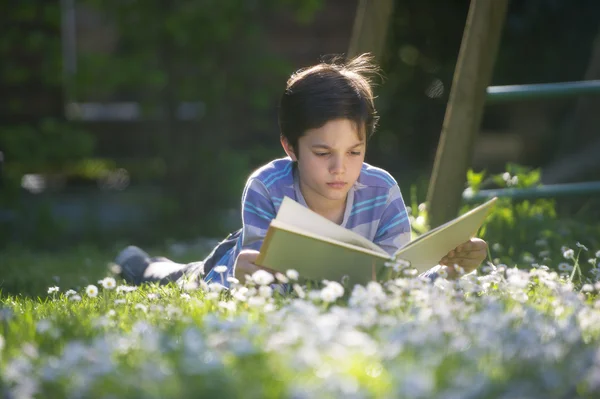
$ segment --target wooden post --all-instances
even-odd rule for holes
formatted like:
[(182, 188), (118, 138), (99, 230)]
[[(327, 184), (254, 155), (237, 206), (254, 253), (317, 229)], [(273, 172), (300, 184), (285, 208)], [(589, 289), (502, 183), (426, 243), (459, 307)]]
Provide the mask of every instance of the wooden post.
[(366, 52), (370, 52), (376, 59), (380, 58), (384, 50), (385, 42), (393, 12), (394, 4), (394, 0), (358, 0), (358, 4), (348, 51), (347, 58), (352, 58)]
[(471, 0), (449, 98), (428, 191), (427, 200), (430, 227), (433, 228), (457, 216), (467, 171), (471, 161), (474, 141), (479, 129), (484, 107), (486, 89), (490, 82), (509, 0)]

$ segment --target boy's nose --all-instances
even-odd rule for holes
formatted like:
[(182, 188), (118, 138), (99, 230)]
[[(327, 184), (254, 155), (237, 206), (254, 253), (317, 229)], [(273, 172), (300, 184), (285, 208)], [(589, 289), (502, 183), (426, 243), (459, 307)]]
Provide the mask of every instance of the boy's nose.
[(332, 163), (330, 167), (330, 170), (332, 174), (339, 174), (343, 173), (345, 169), (343, 157), (334, 157), (332, 161)]

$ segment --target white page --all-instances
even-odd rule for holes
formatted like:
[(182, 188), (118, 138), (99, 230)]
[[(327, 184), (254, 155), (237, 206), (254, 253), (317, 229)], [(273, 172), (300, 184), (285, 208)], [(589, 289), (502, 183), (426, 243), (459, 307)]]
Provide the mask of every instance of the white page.
[(442, 225), (437, 228), (430, 231), (410, 242), (396, 252), (396, 257), (409, 261), (413, 267), (420, 271), (424, 271), (436, 265), (451, 250), (455, 248), (459, 245), (471, 239), (477, 232), (485, 220), (491, 208), (496, 203), (496, 198), (494, 198), (453, 220)]
[(384, 255), (388, 256), (387, 252), (369, 240), (354, 232), (339, 225), (316, 213), (300, 204), (288, 197), (284, 197), (280, 208), (275, 219), (316, 235), (355, 245), (364, 248), (370, 249)]
[(268, 246), (268, 251), (261, 250), (261, 254), (256, 261), (257, 264), (285, 273), (287, 269), (296, 269), (302, 278), (319, 281), (326, 279), (340, 282), (343, 276), (347, 276), (351, 285), (356, 284), (366, 284), (385, 268), (384, 263), (391, 260), (390, 256), (354, 245), (330, 239), (298, 229), (276, 219), (271, 222), (271, 230), (263, 244)]

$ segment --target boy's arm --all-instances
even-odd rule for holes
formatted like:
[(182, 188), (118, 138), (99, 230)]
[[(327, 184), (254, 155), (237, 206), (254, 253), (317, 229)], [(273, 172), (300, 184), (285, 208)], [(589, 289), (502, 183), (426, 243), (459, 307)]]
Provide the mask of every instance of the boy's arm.
[(384, 249), (388, 254), (392, 255), (401, 247), (410, 241), (411, 229), (407, 211), (398, 185), (397, 184), (390, 188), (386, 206), (380, 219), (374, 239), (374, 243)]
[(268, 190), (262, 182), (256, 179), (251, 179), (246, 186), (242, 198), (242, 239), (241, 243), (242, 249), (250, 249), (259, 250), (266, 235), (271, 220), (275, 218), (276, 214), (275, 206), (270, 197)]

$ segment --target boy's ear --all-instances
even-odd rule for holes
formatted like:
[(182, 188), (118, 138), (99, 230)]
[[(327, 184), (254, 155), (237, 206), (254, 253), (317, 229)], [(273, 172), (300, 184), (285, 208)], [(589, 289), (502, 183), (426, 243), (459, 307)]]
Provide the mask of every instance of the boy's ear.
[(281, 136), (280, 138), (281, 144), (283, 148), (286, 153), (294, 162), (297, 161), (297, 157), (295, 153), (294, 149), (287, 139), (286, 137)]

